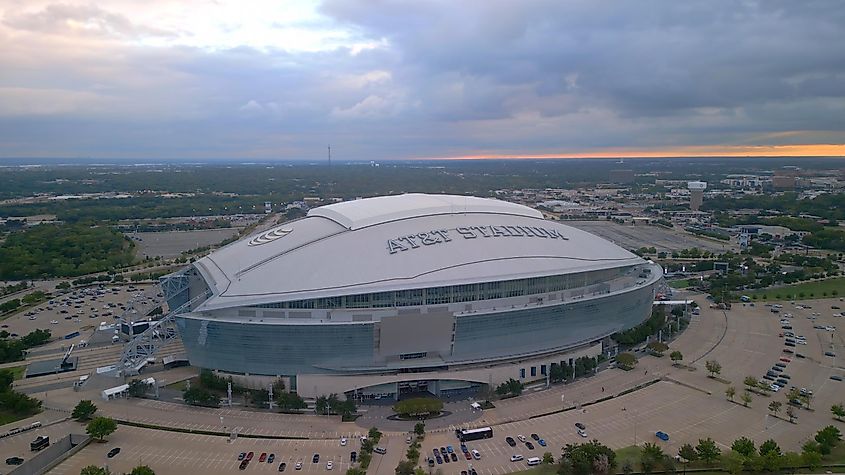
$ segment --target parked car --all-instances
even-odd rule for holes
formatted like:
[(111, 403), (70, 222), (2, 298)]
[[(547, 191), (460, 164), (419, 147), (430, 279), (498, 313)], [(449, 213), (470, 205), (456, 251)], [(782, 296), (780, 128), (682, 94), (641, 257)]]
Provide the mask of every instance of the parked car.
[(240, 452), (238, 456), (238, 461), (241, 461), (245, 459), (246, 453), (244, 452)]
[(266, 461), (267, 457), (267, 453), (261, 453), (261, 454), (259, 458), (259, 462), (263, 463), (264, 462)]
[(108, 452), (107, 455), (108, 458), (112, 458), (119, 454), (121, 450), (119, 447), (115, 447)]
[(655, 436), (659, 439), (663, 441), (668, 441), (669, 439), (669, 435), (662, 431), (657, 431), (655, 434)]
[(8, 465), (21, 465), (24, 461), (24, 459), (20, 457), (14, 456), (6, 459), (5, 462)]
[(515, 454), (510, 457), (511, 462), (515, 462), (523, 460), (523, 456), (520, 454)]
[(451, 458), (452, 462), (456, 462), (458, 461), (456, 453), (453, 452), (449, 454)]
[(249, 460), (245, 459), (241, 461), (239, 465), (239, 470), (245, 470), (247, 467), (249, 463)]
[(286, 463), (285, 462), (281, 462), (278, 467), (278, 471), (281, 472), (285, 471), (286, 467)]
[(575, 425), (576, 428), (580, 429), (585, 430), (586, 428), (584, 424), (580, 422), (576, 422)]
[(527, 441), (525, 443), (526, 447), (530, 450), (534, 450), (534, 446), (531, 442)]
[(530, 434), (530, 436), (534, 441), (539, 440), (539, 438), (538, 434), (534, 433)]
[(352, 451), (351, 453), (350, 451), (350, 460), (353, 464), (354, 463), (357, 461), (357, 453), (356, 451)]
[(267, 463), (273, 463), (275, 459), (275, 454), (271, 453), (268, 457), (267, 459)]
[(516, 446), (516, 442), (515, 441), (512, 437), (509, 436), (505, 438), (506, 442), (509, 446), (514, 447)]
[(317, 453), (315, 453), (312, 458), (312, 463), (315, 463), (313, 464), (319, 463), (320, 455)]
[(472, 457), (476, 460), (480, 460), (481, 459), (481, 455), (479, 451), (474, 449), (470, 452), (472, 453)]

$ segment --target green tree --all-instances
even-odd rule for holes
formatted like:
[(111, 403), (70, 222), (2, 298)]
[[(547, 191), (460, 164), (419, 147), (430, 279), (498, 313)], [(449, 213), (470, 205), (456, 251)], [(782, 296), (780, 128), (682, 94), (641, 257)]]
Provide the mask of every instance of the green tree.
[(840, 403), (841, 404), (836, 404), (832, 406), (831, 407), (831, 411), (837, 420), (842, 421), (845, 416), (845, 407), (844, 405)]
[(381, 438), (382, 434), (376, 427), (373, 427), (369, 429), (368, 433), (368, 437), (372, 442), (374, 444), (378, 444)]
[(281, 391), (282, 392), (274, 392), (274, 393), (278, 407), (283, 411), (292, 411), (301, 409), (305, 409), (307, 405), (303, 399), (298, 394)]
[(79, 421), (86, 421), (90, 419), (97, 410), (96, 405), (90, 400), (80, 400), (78, 404), (74, 408), (71, 415), (73, 418)]
[(145, 465), (141, 465), (134, 467), (130, 473), (130, 475), (155, 475), (155, 473), (149, 466)]
[(720, 363), (714, 360), (709, 360), (705, 362), (705, 367), (708, 372), (710, 377), (713, 378), (720, 373), (722, 368)]
[(814, 438), (819, 445), (820, 450), (819, 450), (822, 455), (827, 455), (841, 440), (841, 433), (838, 428), (831, 425), (829, 425), (818, 431)]
[(140, 398), (146, 395), (148, 385), (137, 379), (133, 379), (129, 384), (128, 392), (129, 396), (134, 397)]
[(93, 465), (88, 465), (90, 466), (83, 467), (80, 472), (80, 475), (111, 475), (111, 473), (108, 469)]
[(683, 355), (680, 351), (676, 350), (674, 350), (669, 354), (671, 361), (675, 364), (679, 364), (679, 362), (683, 360)]
[(668, 345), (662, 342), (658, 341), (650, 341), (645, 347), (657, 356), (663, 356), (664, 352), (668, 350)]
[(647, 442), (641, 447), (640, 454), (640, 462), (643, 472), (647, 474), (652, 472), (657, 465), (663, 460), (664, 455), (661, 448), (655, 444)]
[(351, 467), (347, 470), (346, 475), (366, 475), (366, 470), (358, 467)]
[(606, 473), (616, 467), (616, 456), (613, 450), (595, 440), (585, 443), (568, 444), (563, 447), (561, 459), (562, 464), (570, 468), (573, 475), (586, 475), (596, 473)]
[(548, 464), (550, 465), (554, 463), (554, 458), (551, 452), (544, 452), (542, 460), (544, 464)]
[(751, 394), (747, 391), (746, 391), (741, 395), (741, 399), (743, 402), (744, 407), (748, 407), (748, 406), (752, 400), (752, 398)]
[(417, 422), (414, 426), (413, 430), (415, 435), (420, 436), (424, 436), (425, 434), (425, 423), (423, 422)]
[(415, 465), (413, 462), (406, 460), (401, 460), (397, 466), (395, 470), (395, 475), (414, 475), (414, 469)]
[(817, 469), (820, 465), (822, 459), (822, 455), (818, 449), (818, 444), (812, 445), (806, 442), (802, 449), (801, 458), (802, 464), (808, 466), (812, 470)]
[(759, 386), (759, 382), (758, 379), (752, 376), (746, 376), (744, 380), (744, 384), (747, 388), (751, 389), (755, 389)]
[(113, 419), (106, 417), (96, 417), (90, 421), (86, 427), (86, 433), (102, 442), (109, 435), (116, 431), (117, 425)]
[(756, 449), (755, 445), (752, 440), (748, 438), (743, 436), (735, 440), (732, 445), (731, 449), (745, 457), (749, 457), (756, 453)]
[(219, 397), (207, 390), (201, 387), (193, 386), (192, 387), (183, 391), (183, 399), (186, 404), (207, 407), (219, 407)]
[(706, 439), (700, 439), (696, 447), (696, 451), (698, 458), (704, 461), (709, 466), (720, 457), (721, 451), (711, 438)]
[(779, 401), (772, 401), (768, 406), (769, 411), (772, 412), (773, 415), (777, 416), (783, 404)]
[(781, 450), (778, 444), (772, 439), (768, 439), (762, 443), (759, 448), (759, 453), (761, 456), (771, 452), (774, 452), (781, 455)]
[(632, 369), (636, 366), (637, 362), (637, 358), (633, 353), (627, 352), (623, 352), (616, 355), (616, 360), (617, 366), (624, 370), (628, 370)]
[(732, 386), (729, 386), (725, 391), (726, 396), (729, 400), (733, 401), (736, 393), (736, 389)]
[(5, 392), (11, 389), (14, 379), (14, 374), (11, 370), (7, 369), (0, 369), (0, 392)]

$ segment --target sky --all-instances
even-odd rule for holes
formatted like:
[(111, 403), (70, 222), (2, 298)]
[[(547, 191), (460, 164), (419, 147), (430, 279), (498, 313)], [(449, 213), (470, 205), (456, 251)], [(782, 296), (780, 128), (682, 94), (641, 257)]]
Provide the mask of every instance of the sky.
[(613, 1), (591, 0), (463, 0), (459, 1), (329, 0), (318, 2), (274, 0), (107, 0), (0, 0), (0, 159), (35, 157), (324, 160), (329, 143), (335, 160), (452, 158), (791, 155), (845, 156), (845, 6), (841, 0), (663, 0)]

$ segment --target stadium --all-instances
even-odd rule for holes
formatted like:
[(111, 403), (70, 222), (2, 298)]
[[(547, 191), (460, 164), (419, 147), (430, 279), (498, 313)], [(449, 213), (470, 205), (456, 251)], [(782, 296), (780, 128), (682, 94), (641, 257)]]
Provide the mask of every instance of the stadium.
[(264, 387), (280, 377), (303, 398), (335, 393), (358, 399), (397, 399), (406, 394), (430, 393), (442, 397), (462, 397), (512, 378), (525, 382), (544, 379), (552, 364), (569, 363), (582, 356), (595, 357), (611, 349), (609, 335), (644, 321), (649, 315), (663, 269), (601, 238), (543, 217), (541, 212), (519, 204), (467, 196), (407, 194), (355, 200), (314, 208), (304, 218), (285, 223), (223, 247), (161, 281), (191, 365), (231, 376), (253, 387)]

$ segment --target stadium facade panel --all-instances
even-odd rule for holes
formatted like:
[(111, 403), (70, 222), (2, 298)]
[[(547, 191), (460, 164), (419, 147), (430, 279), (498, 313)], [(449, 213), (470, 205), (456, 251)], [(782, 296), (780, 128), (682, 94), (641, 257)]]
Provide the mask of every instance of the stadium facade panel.
[(184, 307), (177, 312), (177, 324), (191, 365), (239, 375), (248, 380), (267, 382), (281, 376), (303, 396), (315, 396), (329, 392), (396, 397), (403, 392), (428, 391), (440, 395), (499, 383), (509, 377), (529, 381), (546, 376), (549, 364), (565, 362), (570, 354), (596, 355), (608, 335), (634, 326), (649, 317), (656, 287), (662, 276), (660, 267), (600, 238), (545, 218), (539, 211), (516, 204), (474, 197), (409, 194), (345, 202), (312, 209), (304, 219), (285, 223), (226, 246), (165, 279), (164, 287), (170, 308)]

